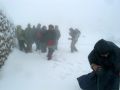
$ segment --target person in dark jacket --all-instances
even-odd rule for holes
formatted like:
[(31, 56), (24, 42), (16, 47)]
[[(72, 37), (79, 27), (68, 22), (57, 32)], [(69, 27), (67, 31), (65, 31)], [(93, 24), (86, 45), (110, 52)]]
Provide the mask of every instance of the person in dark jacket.
[(47, 51), (47, 46), (46, 37), (47, 27), (46, 26), (42, 26), (41, 33), (40, 43), (41, 47), (39, 48), (41, 48), (41, 52), (44, 53)]
[(20, 25), (17, 25), (16, 30), (16, 36), (18, 41), (19, 47), (19, 48), (21, 51), (25, 51), (26, 50), (25, 46), (25, 42), (24, 31)]
[(41, 24), (38, 24), (36, 28), (36, 36), (35, 41), (36, 47), (36, 51), (41, 49), (39, 48), (41, 47), (40, 44), (41, 32), (40, 34), (41, 30)]
[(25, 36), (27, 48), (27, 51), (25, 52), (32, 52), (32, 45), (34, 41), (33, 38), (33, 34), (31, 26), (31, 24), (28, 24), (26, 29), (25, 30)]
[(77, 52), (78, 51), (75, 45), (77, 42), (80, 35), (80, 31), (77, 29), (73, 30), (75, 29), (71, 28), (69, 29), (70, 31), (69, 35), (72, 37), (68, 39), (71, 40), (71, 52), (74, 53), (72, 52)]
[(120, 48), (112, 42), (104, 40), (105, 39), (103, 39), (99, 40), (95, 45), (94, 48), (91, 53), (90, 53), (88, 57), (90, 64), (91, 67), (93, 71), (90, 73), (86, 75), (81, 76), (78, 80), (80, 87), (84, 90), (119, 90), (119, 80), (120, 64)]
[(58, 42), (61, 36), (61, 35), (58, 25), (55, 25), (56, 37), (56, 43), (55, 41), (56, 45), (55, 49), (57, 50), (58, 48)]
[(35, 25), (33, 25), (32, 30), (33, 40), (35, 44), (36, 34), (36, 29)]
[(47, 54), (48, 60), (51, 60), (52, 58), (52, 56), (55, 50), (55, 45), (56, 35), (56, 31), (54, 30), (54, 26), (53, 25), (49, 25), (49, 27), (46, 34), (47, 45), (48, 49), (48, 56)]

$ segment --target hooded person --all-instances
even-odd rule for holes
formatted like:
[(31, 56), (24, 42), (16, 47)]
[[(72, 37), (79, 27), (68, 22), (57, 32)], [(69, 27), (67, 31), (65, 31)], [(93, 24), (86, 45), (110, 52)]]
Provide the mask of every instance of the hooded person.
[(120, 48), (112, 42), (104, 40), (105, 39), (103, 39), (99, 40), (95, 45), (94, 48), (91, 53), (90, 53), (88, 57), (90, 65), (93, 71), (90, 73), (86, 75), (84, 75), (78, 78), (78, 80), (80, 87), (84, 90), (119, 90), (119, 80), (120, 64)]

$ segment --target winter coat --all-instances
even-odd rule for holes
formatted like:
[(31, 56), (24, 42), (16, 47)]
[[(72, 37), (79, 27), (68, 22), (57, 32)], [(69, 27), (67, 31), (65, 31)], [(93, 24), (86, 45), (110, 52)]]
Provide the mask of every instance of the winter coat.
[(30, 28), (26, 28), (25, 31), (25, 35), (26, 43), (32, 44), (34, 42), (33, 33), (32, 29)]
[(48, 46), (52, 46), (55, 45), (56, 37), (56, 31), (54, 30), (47, 30), (46, 34), (46, 38), (47, 44)]
[(47, 30), (41, 30), (40, 34), (41, 32), (40, 42), (43, 43), (47, 43), (47, 39), (46, 41), (47, 37)]
[(18, 40), (25, 40), (24, 30), (20, 29), (17, 29), (16, 32), (16, 36)]
[(32, 28), (32, 32), (34, 41), (36, 40), (36, 32), (37, 32), (36, 28)]
[[(120, 48), (112, 42), (101, 39), (102, 40), (100, 40), (95, 44), (94, 48), (91, 53), (90, 53), (88, 57), (90, 64), (96, 64), (102, 66), (103, 69), (107, 70), (111, 70), (116, 73), (119, 73), (120, 69)], [(108, 58), (107, 59), (100, 56), (101, 54), (105, 54), (103, 53), (109, 53)]]
[(73, 40), (77, 41), (80, 35), (80, 31), (78, 30), (71, 30), (69, 34), (72, 38), (72, 40)]
[[(83, 90), (99, 90), (97, 89), (102, 90), (119, 90), (119, 79), (120, 63), (120, 48), (112, 42), (101, 39), (102, 40), (100, 40), (95, 44), (94, 48), (91, 53), (90, 53), (88, 57), (90, 64), (96, 64), (102, 67), (102, 68), (99, 72), (101, 71), (101, 73), (97, 73), (97, 72), (93, 70), (91, 73), (81, 76), (78, 78), (77, 79), (79, 84), (82, 89)], [(101, 56), (102, 55), (106, 55), (104, 54), (108, 53), (107, 55), (109, 56), (105, 57)]]
[(41, 28), (36, 28), (36, 39), (37, 41), (40, 40), (41, 36)]
[(110, 71), (104, 72), (107, 74), (104, 74), (104, 77), (98, 77), (100, 78), (97, 77), (95, 72), (94, 71), (85, 75), (80, 76), (78, 79), (77, 77), (78, 83), (81, 89), (79, 90), (83, 89), (81, 90), (119, 90), (119, 76), (118, 76), (114, 74)]

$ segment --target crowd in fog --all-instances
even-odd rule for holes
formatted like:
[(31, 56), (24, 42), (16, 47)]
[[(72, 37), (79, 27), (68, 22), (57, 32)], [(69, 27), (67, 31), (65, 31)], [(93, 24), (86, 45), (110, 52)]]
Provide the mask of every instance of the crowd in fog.
[[(59, 31), (59, 26), (57, 25), (53, 25), (51, 24), (47, 26), (43, 25), (42, 27), (41, 24), (37, 24), (36, 26), (34, 25), (28, 24), (26, 28), (24, 30), (21, 25), (17, 25), (16, 28), (16, 36), (18, 41), (19, 47), (20, 50), (25, 52), (27, 53), (32, 52), (32, 46), (35, 42), (36, 47), (36, 51), (38, 51), (38, 50), (42, 52), (42, 53), (46, 53), (48, 50), (48, 52), (47, 56), (48, 60), (52, 59), (52, 55), (54, 52), (54, 51), (58, 49), (58, 42), (61, 36), (60, 29)], [(71, 40), (71, 52), (73, 52), (78, 51), (76, 47), (75, 46), (75, 45), (77, 42), (81, 32), (76, 28), (77, 29), (70, 28), (69, 31), (70, 31), (69, 35), (72, 37), (68, 39)]]

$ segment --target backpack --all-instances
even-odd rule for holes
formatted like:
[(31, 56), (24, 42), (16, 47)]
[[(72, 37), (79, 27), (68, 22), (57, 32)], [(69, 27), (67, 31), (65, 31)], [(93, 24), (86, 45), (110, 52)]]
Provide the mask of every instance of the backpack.
[(77, 29), (76, 28), (74, 32), (75, 34), (75, 40), (77, 40), (78, 39), (80, 35), (80, 31)]

